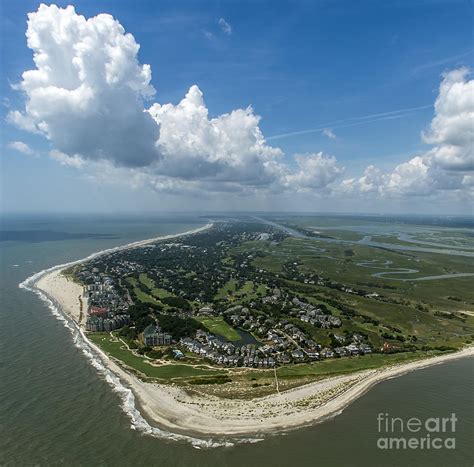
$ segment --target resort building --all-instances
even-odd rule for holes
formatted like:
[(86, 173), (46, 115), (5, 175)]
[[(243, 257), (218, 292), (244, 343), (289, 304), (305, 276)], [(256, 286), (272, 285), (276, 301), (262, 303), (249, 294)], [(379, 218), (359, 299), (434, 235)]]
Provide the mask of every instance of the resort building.
[(171, 344), (172, 337), (170, 334), (162, 332), (159, 326), (155, 325), (148, 325), (143, 332), (143, 336), (145, 345), (153, 347), (154, 346), (162, 346)]

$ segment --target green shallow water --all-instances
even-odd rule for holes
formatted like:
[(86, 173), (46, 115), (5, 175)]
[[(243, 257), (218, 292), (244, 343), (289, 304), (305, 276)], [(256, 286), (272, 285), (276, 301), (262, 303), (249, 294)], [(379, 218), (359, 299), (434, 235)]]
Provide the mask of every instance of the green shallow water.
[[(71, 334), (35, 294), (18, 288), (18, 284), (33, 273), (57, 264), (78, 259), (99, 250), (154, 236), (186, 231), (203, 224), (202, 220), (192, 217), (143, 219), (81, 218), (62, 219), (52, 218), (34, 218), (11, 219), (3, 223), (2, 230), (21, 231), (21, 241), (0, 241), (1, 274), (0, 293), (0, 417), (2, 432), (0, 439), (0, 465), (87, 465), (231, 466), (472, 466), (474, 461), (472, 442), (474, 438), (474, 359), (466, 359), (418, 371), (378, 385), (336, 417), (323, 423), (282, 435), (268, 436), (261, 442), (225, 448), (197, 449), (188, 443), (158, 439), (131, 428), (131, 421), (121, 408), (121, 399), (74, 343)], [(381, 412), (403, 418), (447, 417), (454, 411), (459, 419), (456, 432), (456, 450), (384, 451), (377, 449), (377, 415)]]

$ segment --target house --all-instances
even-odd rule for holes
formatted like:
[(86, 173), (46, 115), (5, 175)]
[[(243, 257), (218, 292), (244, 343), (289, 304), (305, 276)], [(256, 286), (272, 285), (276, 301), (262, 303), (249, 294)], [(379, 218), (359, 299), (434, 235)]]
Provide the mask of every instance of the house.
[(358, 346), (354, 344), (349, 344), (351, 345), (346, 346), (347, 351), (352, 355), (357, 355), (359, 354), (359, 350)]
[(289, 364), (291, 361), (290, 357), (285, 353), (283, 353), (278, 355), (277, 356), (277, 361), (280, 363), (285, 364)]
[(339, 356), (345, 356), (349, 354), (349, 351), (344, 347), (338, 347), (334, 349), (335, 354)]
[(314, 360), (319, 359), (320, 355), (318, 352), (311, 350), (306, 350), (305, 352), (308, 358), (312, 359)]
[(301, 350), (297, 349), (291, 352), (291, 355), (294, 360), (303, 360), (304, 358), (304, 354)]
[(324, 348), (321, 352), (321, 357), (326, 358), (333, 358), (334, 356), (334, 352), (331, 350), (327, 348)]

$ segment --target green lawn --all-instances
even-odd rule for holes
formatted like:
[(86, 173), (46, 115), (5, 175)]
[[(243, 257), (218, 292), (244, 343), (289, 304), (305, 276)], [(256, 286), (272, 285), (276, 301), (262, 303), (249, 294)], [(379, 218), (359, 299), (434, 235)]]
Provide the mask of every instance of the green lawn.
[(215, 296), (215, 300), (226, 300), (230, 301), (245, 300), (253, 300), (257, 299), (257, 297), (265, 295), (267, 288), (264, 284), (259, 284), (255, 285), (253, 281), (246, 281), (239, 289), (238, 283), (235, 279), (231, 279), (219, 290)]
[(133, 291), (136, 296), (141, 302), (154, 304), (156, 304), (154, 305), (162, 303), (160, 302), (151, 295), (148, 294), (142, 291), (138, 286), (138, 281), (133, 277), (129, 277), (125, 280), (128, 282), (133, 286), (134, 286)]
[(227, 299), (231, 297), (235, 292), (237, 287), (237, 282), (235, 279), (231, 279), (222, 287), (220, 289), (215, 296), (215, 299), (219, 300), (220, 299)]
[(264, 284), (260, 284), (256, 285), (251, 281), (246, 281), (242, 287), (237, 293), (238, 296), (244, 298), (248, 300), (256, 299), (260, 295), (265, 296), (267, 288)]
[(278, 369), (277, 373), (279, 377), (323, 376), (327, 376), (350, 373), (367, 369), (372, 369), (392, 364), (401, 363), (405, 363), (409, 361), (440, 354), (440, 352), (405, 352), (407, 353), (389, 354), (376, 354), (357, 357), (346, 357), (338, 359), (330, 359), (308, 364), (285, 366)]
[[(277, 369), (278, 378), (282, 381), (286, 381), (305, 382), (316, 379), (327, 377), (353, 373), (359, 371), (378, 368), (399, 363), (404, 363), (442, 354), (442, 352), (435, 351), (433, 352), (410, 352), (394, 354), (376, 354), (357, 357), (345, 357), (338, 359), (330, 359), (311, 363), (295, 364), (283, 366)], [(243, 379), (248, 381), (273, 379), (273, 370), (256, 370), (242, 375)]]
[(231, 341), (235, 341), (240, 340), (240, 337), (236, 330), (224, 321), (223, 317), (215, 317), (199, 316), (194, 318), (196, 320), (203, 324), (211, 333), (217, 334)]
[[(163, 305), (165, 309), (169, 307), (161, 303), (160, 299), (167, 297), (173, 297), (174, 295), (166, 290), (161, 288), (155, 287), (155, 283), (152, 279), (148, 277), (146, 273), (141, 273), (139, 276), (139, 281), (133, 277), (129, 277), (125, 280), (130, 283), (135, 288), (133, 290), (136, 296), (141, 302), (155, 304), (159, 304)], [(139, 282), (144, 285), (151, 291), (148, 294), (138, 287)]]
[(154, 287), (152, 290), (152, 294), (159, 299), (169, 297), (174, 297), (175, 295), (162, 288)]
[(150, 303), (155, 304), (159, 304), (162, 302), (160, 302), (152, 296), (142, 291), (141, 289), (135, 288), (134, 291), (138, 299), (142, 302)]
[(90, 333), (86, 336), (108, 354), (123, 362), (126, 365), (138, 371), (148, 377), (163, 379), (180, 378), (206, 376), (213, 375), (225, 375), (226, 373), (222, 371), (203, 368), (195, 368), (187, 365), (179, 364), (169, 364), (157, 366), (150, 365), (144, 357), (137, 356), (127, 349), (121, 341), (115, 341), (108, 333)]
[(146, 273), (140, 273), (139, 275), (139, 279), (147, 288), (152, 289), (155, 287), (155, 283), (151, 278), (150, 279)]
[(150, 291), (153, 296), (154, 297), (159, 299), (169, 297), (173, 297), (176, 296), (172, 293), (162, 288), (158, 287), (156, 287), (155, 281), (149, 277), (146, 273), (140, 273), (139, 278), (140, 282), (146, 286)]
[(126, 281), (129, 283), (133, 286), (137, 286), (138, 284), (138, 282), (136, 278), (134, 277), (128, 277), (127, 276)]

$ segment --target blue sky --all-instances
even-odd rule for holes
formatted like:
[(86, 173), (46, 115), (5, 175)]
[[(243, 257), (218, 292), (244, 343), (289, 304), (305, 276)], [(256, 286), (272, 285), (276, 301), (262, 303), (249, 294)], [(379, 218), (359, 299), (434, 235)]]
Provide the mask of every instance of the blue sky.
[[(261, 119), (259, 126), (268, 143), (281, 149), (285, 163), (290, 168), (295, 166), (294, 154), (323, 153), (334, 157), (345, 169), (343, 177), (360, 177), (369, 164), (387, 172), (429, 148), (419, 134), (430, 127), (443, 71), (472, 65), (472, 3), (468, 1), (277, 1), (192, 1), (122, 1), (77, 1), (73, 3), (77, 13), (89, 18), (103, 12), (111, 14), (140, 45), (138, 61), (152, 66), (152, 82), (157, 94), (149, 102), (177, 104), (192, 85), (199, 85), (211, 117), (251, 105)], [(139, 199), (145, 209), (178, 209), (189, 206), (188, 195), (150, 191), (110, 184), (100, 189), (82, 174), (45, 156), (56, 145), (42, 136), (26, 132), (6, 121), (8, 112), (24, 107), (24, 94), (11, 88), (12, 83), (20, 83), (22, 71), (34, 68), (31, 50), (25, 45), (26, 14), (38, 9), (38, 2), (23, 1), (11, 2), (2, 1), (1, 29), (2, 39), (2, 174), (4, 187), (2, 206), (4, 210), (63, 210), (70, 206), (76, 209), (131, 209)], [(393, 200), (365, 201), (345, 203), (341, 197), (307, 193), (297, 196), (305, 210), (314, 205), (313, 199), (325, 199), (324, 206), (318, 201), (315, 210), (391, 210)], [(272, 207), (267, 195), (241, 196), (237, 202), (227, 200), (222, 206), (215, 202), (215, 194), (203, 193), (202, 201), (194, 201), (196, 208), (251, 208), (258, 197), (258, 208)], [(470, 202), (448, 199), (446, 212), (470, 212)], [(38, 156), (26, 156), (8, 146), (11, 141), (24, 141)], [(411, 201), (398, 199), (395, 210), (402, 210), (413, 205)], [(335, 139), (320, 132), (305, 130), (329, 128)], [(285, 195), (284, 207), (292, 208), (293, 195)], [(417, 197), (416, 205), (418, 212), (426, 201)], [(57, 1), (56, 5), (64, 7), (72, 2)], [(221, 17), (230, 28), (224, 29)]]

